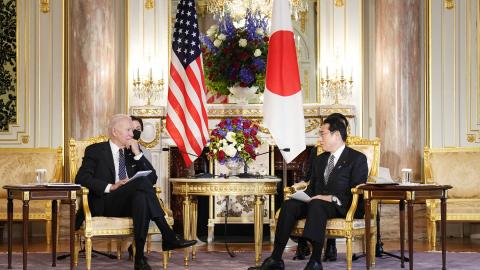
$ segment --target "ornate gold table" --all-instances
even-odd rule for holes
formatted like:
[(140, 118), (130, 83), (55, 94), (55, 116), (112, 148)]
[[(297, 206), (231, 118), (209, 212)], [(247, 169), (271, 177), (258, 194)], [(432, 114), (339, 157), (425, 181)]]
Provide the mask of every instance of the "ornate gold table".
[[(277, 188), (277, 184), (281, 180), (277, 178), (222, 178), (192, 179), (194, 178), (170, 178), (173, 188), (173, 194), (184, 196), (183, 210), (184, 228), (184, 237), (191, 240), (196, 233), (197, 209), (196, 205), (192, 201), (192, 196), (212, 196), (217, 195), (221, 196), (232, 195), (252, 195), (255, 197), (254, 202), (254, 228), (255, 250), (255, 262), (258, 266), (261, 259), (263, 232), (263, 211), (264, 207), (263, 198), (264, 195), (272, 195), (276, 194)], [(189, 253), (187, 248), (185, 251), (185, 266), (189, 265)], [(195, 247), (193, 247), (193, 256), (195, 256)]]

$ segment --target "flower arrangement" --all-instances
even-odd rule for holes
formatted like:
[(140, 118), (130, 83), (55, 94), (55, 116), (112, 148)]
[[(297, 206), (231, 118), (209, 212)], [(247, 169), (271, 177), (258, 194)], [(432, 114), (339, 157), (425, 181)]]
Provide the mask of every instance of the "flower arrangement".
[(239, 117), (232, 119), (227, 118), (221, 121), (214, 130), (212, 130), (209, 141), (207, 145), (209, 149), (208, 156), (209, 159), (217, 160), (222, 165), (229, 160), (250, 162), (256, 159), (256, 149), (261, 143), (257, 136), (258, 130), (258, 125), (250, 120)]
[(245, 87), (258, 86), (258, 93), (264, 92), (266, 62), (269, 37), (266, 35), (268, 22), (267, 18), (258, 13), (254, 14), (247, 10), (245, 19), (238, 23), (233, 22), (232, 18), (227, 14), (216, 24), (212, 25), (205, 34), (201, 34), (202, 47), (206, 85), (209, 90), (225, 95), (230, 95), (229, 87), (238, 86)]

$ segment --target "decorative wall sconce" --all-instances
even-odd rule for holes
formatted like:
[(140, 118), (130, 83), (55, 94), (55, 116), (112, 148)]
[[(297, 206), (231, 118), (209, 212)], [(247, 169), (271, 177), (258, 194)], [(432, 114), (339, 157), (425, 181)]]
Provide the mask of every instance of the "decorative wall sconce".
[(49, 0), (40, 0), (40, 9), (42, 13), (48, 13), (50, 11), (49, 4)]
[(133, 76), (133, 87), (134, 95), (139, 98), (147, 101), (146, 106), (152, 106), (152, 100), (156, 100), (162, 95), (164, 88), (164, 82), (163, 75), (161, 75), (161, 78), (155, 81), (152, 75), (152, 68), (150, 68), (147, 76), (142, 80), (140, 76), (140, 71), (141, 70), (137, 69), (137, 74)]
[(330, 100), (334, 100), (333, 104), (338, 105), (340, 99), (346, 99), (350, 98), (352, 94), (353, 82), (353, 70), (352, 70), (348, 79), (344, 75), (344, 69), (342, 66), (340, 69), (340, 73), (338, 68), (335, 69), (335, 74), (329, 74), (329, 69), (328, 65), (325, 69), (325, 78), (323, 75), (322, 68), (320, 68), (320, 85), (322, 98)]

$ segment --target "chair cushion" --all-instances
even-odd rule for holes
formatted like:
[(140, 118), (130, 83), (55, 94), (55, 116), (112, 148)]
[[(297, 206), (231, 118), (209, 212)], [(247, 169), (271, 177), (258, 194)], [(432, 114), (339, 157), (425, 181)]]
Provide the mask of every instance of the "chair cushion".
[[(447, 201), (447, 220), (449, 216), (473, 216), (477, 217), (476, 220), (478, 220), (480, 209), (480, 199), (451, 199)], [(439, 202), (434, 209), (434, 215), (440, 217), (440, 213), (441, 209)], [(467, 219), (470, 220), (472, 219)]]
[[(326, 229), (330, 229), (341, 230), (346, 228), (346, 224), (345, 219), (339, 218), (328, 219)], [(353, 229), (360, 229), (365, 228), (365, 223), (364, 219), (354, 219), (353, 222)], [(296, 227), (297, 228), (304, 228), (306, 219), (300, 219), (302, 220), (298, 220)], [(375, 226), (375, 219), (371, 219), (371, 226)]]
[[(97, 216), (92, 218), (92, 227), (96, 230), (124, 230), (133, 229), (133, 222), (132, 218), (122, 217), (111, 217)], [(158, 228), (152, 220), (150, 224), (149, 232), (159, 232)], [(173, 224), (173, 217), (166, 217), (167, 222), (171, 227)], [(84, 228), (84, 223), (81, 227)]]

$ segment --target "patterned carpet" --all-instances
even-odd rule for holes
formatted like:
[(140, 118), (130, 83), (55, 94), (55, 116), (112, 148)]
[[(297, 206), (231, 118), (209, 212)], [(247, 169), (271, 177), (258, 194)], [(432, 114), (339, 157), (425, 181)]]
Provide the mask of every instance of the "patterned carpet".
[[(230, 258), (226, 252), (203, 252), (198, 254), (196, 260), (190, 263), (190, 267), (186, 268), (183, 265), (183, 252), (176, 251), (172, 253), (168, 268), (169, 269), (235, 270), (240, 269), (244, 270), (253, 265), (254, 252), (237, 252), (235, 258)], [(468, 270), (479, 269), (480, 261), (480, 253), (447, 253), (447, 269), (457, 269)], [(29, 254), (28, 261), (28, 265), (29, 269), (69, 269), (69, 260), (59, 261), (56, 267), (51, 267), (51, 256), (47, 253), (35, 253)], [(419, 252), (414, 254), (414, 269), (428, 270), (432, 269), (441, 269), (441, 253), (437, 252)], [(102, 256), (98, 256), (92, 259), (92, 269), (133, 269), (133, 262), (128, 260), (127, 254), (124, 254), (124, 259), (119, 261), (106, 258)], [(401, 269), (399, 260), (389, 257), (377, 258), (376, 269), (386, 270)], [(291, 260), (293, 253), (287, 251), (284, 255), (286, 269), (303, 269), (307, 261), (295, 261)], [(339, 259), (335, 262), (323, 263), (324, 270), (333, 269), (346, 269), (345, 254), (339, 254)], [(162, 269), (162, 258), (161, 253), (154, 252), (148, 256), (149, 262), (153, 269)], [(13, 260), (13, 269), (22, 269), (22, 257), (20, 253), (14, 253)], [(7, 254), (3, 252), (0, 256), (0, 269), (7, 269)], [(365, 258), (353, 262), (353, 269), (365, 269)], [(84, 259), (80, 257), (78, 269), (85, 269)], [(408, 264), (406, 264), (404, 269), (408, 269)]]

